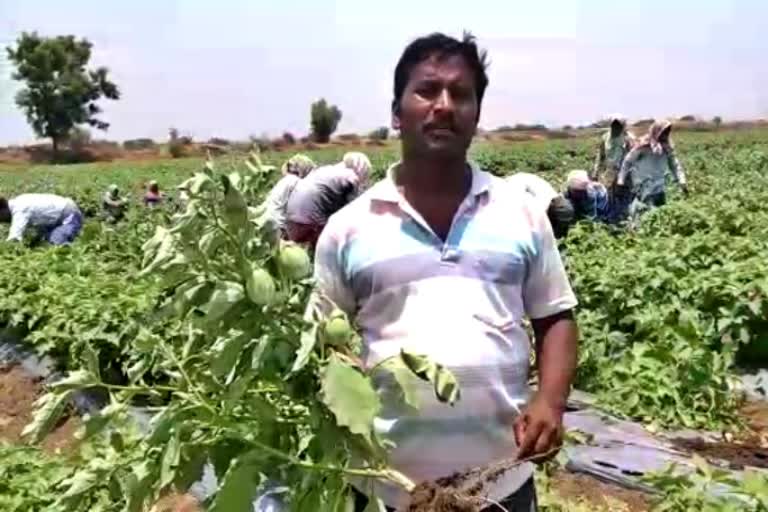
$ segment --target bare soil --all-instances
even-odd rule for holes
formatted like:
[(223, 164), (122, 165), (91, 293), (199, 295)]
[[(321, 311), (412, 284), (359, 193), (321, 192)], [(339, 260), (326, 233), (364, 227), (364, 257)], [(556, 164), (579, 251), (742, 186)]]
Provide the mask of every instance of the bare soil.
[(726, 463), (729, 468), (738, 470), (743, 469), (748, 466), (759, 468), (768, 468), (768, 449), (763, 448), (758, 445), (750, 444), (719, 442), (708, 441), (701, 439), (673, 439), (671, 443), (681, 450), (695, 453), (713, 462), (722, 461)]
[[(20, 366), (0, 366), (0, 440), (16, 444), (22, 444), (21, 432), (31, 420), (34, 409), (34, 401), (43, 394), (43, 387), (39, 379), (32, 378)], [(74, 416), (64, 416), (55, 429), (42, 441), (42, 448), (49, 453), (61, 452), (66, 453), (76, 448), (78, 442), (74, 435), (82, 423), (79, 418)]]
[(648, 494), (638, 491), (630, 490), (616, 485), (610, 484), (584, 474), (573, 473), (561, 471), (552, 476), (550, 483), (555, 492), (563, 499), (569, 501), (580, 501), (593, 506), (595, 509), (606, 510), (618, 503), (624, 506), (624, 512), (648, 512), (651, 508), (651, 498)]

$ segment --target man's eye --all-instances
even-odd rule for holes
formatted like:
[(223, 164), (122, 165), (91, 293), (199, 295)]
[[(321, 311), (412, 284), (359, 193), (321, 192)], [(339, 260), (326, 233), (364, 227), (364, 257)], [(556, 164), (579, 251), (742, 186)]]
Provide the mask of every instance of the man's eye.
[(419, 96), (430, 98), (435, 96), (439, 93), (440, 87), (433, 84), (426, 84), (416, 88), (415, 91)]

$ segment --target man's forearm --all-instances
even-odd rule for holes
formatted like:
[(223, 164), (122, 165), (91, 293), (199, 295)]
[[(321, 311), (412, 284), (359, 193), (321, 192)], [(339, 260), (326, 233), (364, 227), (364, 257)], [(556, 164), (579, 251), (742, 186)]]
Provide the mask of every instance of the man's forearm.
[(564, 409), (576, 371), (577, 361), (578, 330), (572, 312), (568, 311), (551, 317), (532, 321), (536, 341), (537, 365), (539, 375), (539, 394), (554, 406)]

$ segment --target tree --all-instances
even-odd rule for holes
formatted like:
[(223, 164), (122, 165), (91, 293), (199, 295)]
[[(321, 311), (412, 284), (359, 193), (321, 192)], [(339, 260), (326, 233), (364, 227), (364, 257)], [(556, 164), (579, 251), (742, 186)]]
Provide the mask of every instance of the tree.
[(7, 47), (8, 58), (17, 67), (12, 79), (24, 82), (24, 86), (17, 94), (16, 103), (25, 113), (28, 121), (38, 136), (51, 138), (55, 156), (61, 142), (66, 140), (74, 127), (85, 124), (105, 131), (110, 125), (96, 117), (102, 110), (96, 103), (102, 96), (116, 101), (120, 96), (117, 86), (109, 80), (107, 68), (85, 69), (91, 57), (92, 43), (85, 39), (78, 40), (73, 36), (40, 37), (36, 32), (25, 33), (17, 39), (15, 48)]
[(718, 128), (721, 126), (722, 122), (722, 118), (720, 116), (716, 116), (712, 119), (712, 123), (716, 126), (714, 127)]
[(334, 105), (328, 105), (325, 99), (321, 99), (311, 105), (311, 131), (316, 142), (324, 143), (329, 141), (330, 137), (337, 128), (338, 124), (342, 117), (342, 112)]
[(382, 126), (370, 132), (368, 136), (370, 140), (377, 140), (384, 141), (388, 139), (389, 135), (389, 128), (385, 126)]

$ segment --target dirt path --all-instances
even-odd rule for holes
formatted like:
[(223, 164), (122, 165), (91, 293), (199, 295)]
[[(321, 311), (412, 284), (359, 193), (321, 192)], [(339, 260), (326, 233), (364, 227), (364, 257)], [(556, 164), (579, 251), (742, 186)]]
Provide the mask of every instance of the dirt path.
[[(22, 444), (21, 432), (30, 421), (34, 410), (34, 402), (43, 392), (41, 382), (28, 374), (19, 366), (1, 366), (0, 371), (0, 440), (16, 444)], [(42, 442), (42, 448), (49, 453), (61, 452), (65, 453), (75, 448), (79, 444), (74, 435), (82, 423), (77, 416), (69, 416), (62, 419), (55, 428)]]

